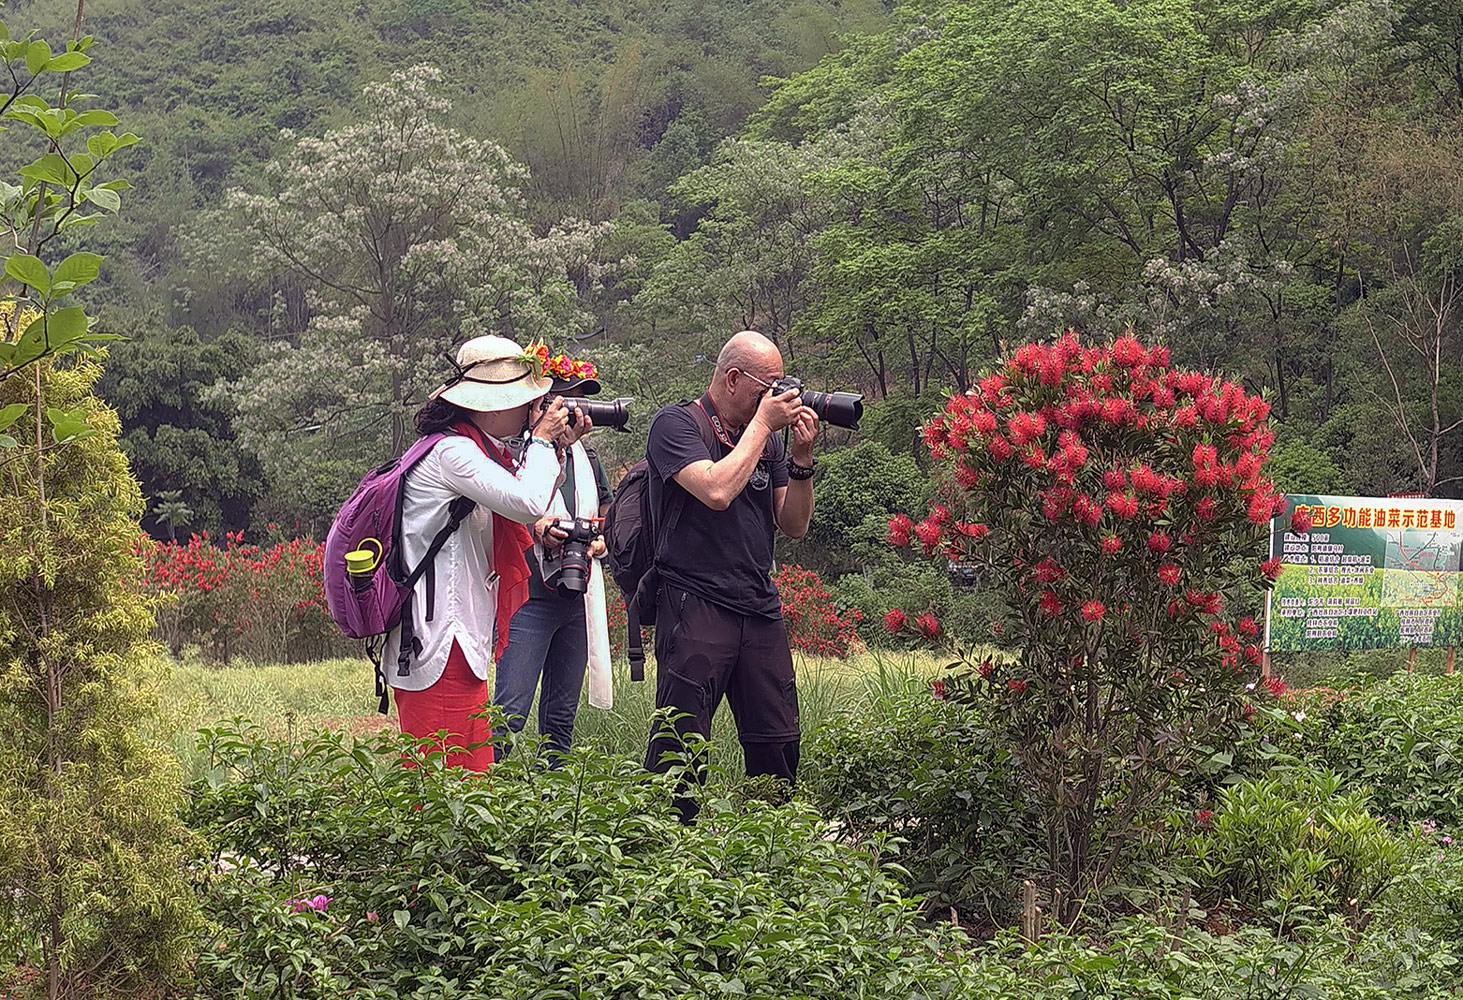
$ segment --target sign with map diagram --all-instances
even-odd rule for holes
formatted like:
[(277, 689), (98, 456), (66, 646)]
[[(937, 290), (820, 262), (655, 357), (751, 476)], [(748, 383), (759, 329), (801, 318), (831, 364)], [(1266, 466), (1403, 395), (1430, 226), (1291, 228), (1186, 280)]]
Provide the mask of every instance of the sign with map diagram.
[[(1287, 515), (1272, 522), (1271, 555), (1282, 559), (1281, 571), (1268, 603), (1267, 634), (1271, 651), (1352, 650), (1404, 647), (1450, 647), (1463, 644), (1463, 571), (1463, 501), (1290, 495)], [(1291, 518), (1298, 512), (1310, 516), (1314, 526), (1306, 533), (1290, 532)]]

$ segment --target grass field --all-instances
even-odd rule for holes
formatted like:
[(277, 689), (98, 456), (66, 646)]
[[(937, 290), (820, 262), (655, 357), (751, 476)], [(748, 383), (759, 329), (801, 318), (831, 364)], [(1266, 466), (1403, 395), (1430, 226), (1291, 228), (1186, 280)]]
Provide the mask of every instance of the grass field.
[[(370, 664), (364, 659), (338, 659), (286, 665), (237, 664), (221, 668), (189, 656), (173, 666), (162, 692), (173, 741), (189, 775), (196, 772), (196, 730), (238, 717), (273, 731), (331, 729), (360, 733), (396, 729), (395, 716), (378, 715)], [(801, 717), (805, 738), (833, 713), (851, 709), (898, 686), (926, 685), (947, 659), (908, 654), (869, 654), (845, 660), (796, 657)], [(576, 727), (576, 742), (592, 742), (615, 754), (642, 756), (654, 706), (654, 664), (649, 663), (645, 682), (630, 682), (626, 664), (616, 664), (614, 709), (601, 711), (582, 703)], [(741, 762), (730, 712), (723, 708), (716, 716), (712, 734), (716, 749), (711, 766), (733, 769)]]

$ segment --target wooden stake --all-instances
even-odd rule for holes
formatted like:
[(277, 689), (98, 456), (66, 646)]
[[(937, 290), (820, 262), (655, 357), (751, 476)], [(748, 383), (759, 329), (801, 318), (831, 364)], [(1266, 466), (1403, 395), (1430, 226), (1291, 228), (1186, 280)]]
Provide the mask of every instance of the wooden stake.
[(1409, 652), (1407, 668), (1408, 673), (1413, 673), (1415, 669), (1416, 647), (1410, 647)]
[(1269, 680), (1271, 676), (1271, 671), (1270, 652), (1266, 649), (1262, 654), (1262, 662), (1261, 679), (1265, 681)]
[(1186, 931), (1190, 908), (1192, 901), (1192, 887), (1185, 886), (1182, 893), (1171, 931), (1170, 950), (1177, 950), (1181, 945)]
[(1036, 887), (1032, 881), (1027, 880), (1022, 883), (1021, 902), (1021, 929), (1023, 937), (1031, 944), (1036, 944), (1040, 936), (1040, 910), (1036, 904)]
[(1445, 673), (1450, 676), (1454, 674), (1455, 662), (1456, 648), (1449, 648), (1447, 655), (1446, 662)]

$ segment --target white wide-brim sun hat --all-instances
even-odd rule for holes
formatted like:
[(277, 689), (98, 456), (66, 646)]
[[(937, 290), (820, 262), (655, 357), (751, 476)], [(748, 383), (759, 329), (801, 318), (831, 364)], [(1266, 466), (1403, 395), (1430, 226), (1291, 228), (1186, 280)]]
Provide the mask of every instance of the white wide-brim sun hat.
[(461, 345), (456, 356), (457, 371), (451, 379), (430, 394), (429, 399), (442, 399), (469, 410), (484, 412), (508, 410), (533, 401), (546, 394), (552, 386), (552, 379), (542, 376), (540, 366), (524, 348), (503, 337), (489, 335), (475, 338)]

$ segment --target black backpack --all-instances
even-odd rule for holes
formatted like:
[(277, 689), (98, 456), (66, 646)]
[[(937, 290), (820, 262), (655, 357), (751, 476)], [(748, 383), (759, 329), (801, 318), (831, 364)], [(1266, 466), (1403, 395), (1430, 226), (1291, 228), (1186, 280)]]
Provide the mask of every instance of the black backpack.
[[(633, 681), (644, 680), (643, 625), (654, 625), (660, 583), (654, 560), (657, 552), (678, 520), (686, 499), (685, 490), (669, 491), (668, 509), (662, 520), (653, 509), (650, 488), (651, 473), (647, 459), (642, 459), (627, 472), (615, 489), (614, 499), (604, 520), (603, 532), (607, 550), (606, 560), (611, 576), (624, 594), (628, 621), (628, 657)], [(695, 422), (709, 451), (715, 456), (718, 451), (715, 433), (702, 407), (693, 402), (681, 401)]]

